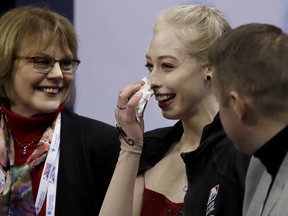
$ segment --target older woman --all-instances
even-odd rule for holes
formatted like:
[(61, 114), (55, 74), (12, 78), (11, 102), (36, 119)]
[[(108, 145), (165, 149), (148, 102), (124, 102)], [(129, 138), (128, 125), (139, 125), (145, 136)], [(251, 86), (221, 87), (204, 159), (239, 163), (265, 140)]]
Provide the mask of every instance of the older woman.
[(71, 23), (64, 17), (47, 9), (28, 6), (13, 9), (9, 11), (0, 18), (0, 93), (1, 100), (0, 115), (0, 215), (43, 215), (97, 215), (101, 205), (118, 157), (119, 143), (115, 128), (104, 123), (83, 117), (71, 112), (65, 108), (65, 104), (68, 99), (75, 73), (80, 62), (77, 55), (77, 39)]

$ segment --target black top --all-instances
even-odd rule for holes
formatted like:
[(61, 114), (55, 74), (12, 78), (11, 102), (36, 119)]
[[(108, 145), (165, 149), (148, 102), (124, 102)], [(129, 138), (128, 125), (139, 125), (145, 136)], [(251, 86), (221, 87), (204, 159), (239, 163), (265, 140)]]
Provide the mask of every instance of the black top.
[(287, 126), (283, 129), (276, 135), (272, 138), (264, 145), (257, 151), (254, 154), (255, 157), (259, 158), (262, 163), (265, 167), (268, 173), (271, 175), (272, 179), (268, 189), (268, 193), (267, 194), (264, 202), (266, 202), (275, 179), (279, 169), (287, 153), (288, 149), (287, 141), (288, 135), (288, 126)]
[(288, 141), (288, 126), (287, 126), (282, 130), (257, 151), (255, 152), (254, 156), (259, 158), (260, 160), (266, 168), (268, 173), (271, 174), (273, 180), (274, 180), (279, 169), (288, 150), (287, 139)]
[[(245, 155), (237, 151), (234, 146), (224, 133), (220, 120), (217, 114), (213, 122), (205, 127), (201, 139), (200, 146), (194, 151), (180, 154), (186, 166), (186, 171), (188, 179), (188, 189), (184, 201), (184, 211), (183, 215), (188, 216), (207, 216), (211, 215), (218, 216), (238, 216), (242, 215), (242, 206), (244, 195), (245, 176), (250, 159), (250, 156)], [(183, 132), (181, 120), (172, 127), (161, 128), (145, 133), (143, 151), (141, 157), (139, 172), (140, 173), (153, 166), (160, 161), (171, 145), (180, 139)]]
[(120, 149), (120, 144), (117, 132), (115, 128), (105, 123), (80, 116), (65, 109), (62, 111), (61, 122), (61, 131), (60, 154), (57, 188), (56, 205), (56, 210), (55, 214), (58, 216), (69, 216), (98, 215), (107, 189), (111, 179), (118, 157)]

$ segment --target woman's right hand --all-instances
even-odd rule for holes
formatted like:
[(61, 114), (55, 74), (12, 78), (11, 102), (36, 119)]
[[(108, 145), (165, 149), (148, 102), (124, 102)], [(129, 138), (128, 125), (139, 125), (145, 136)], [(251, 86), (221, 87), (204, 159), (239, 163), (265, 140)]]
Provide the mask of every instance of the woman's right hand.
[(142, 79), (138, 81), (128, 85), (121, 89), (118, 96), (117, 105), (115, 109), (115, 116), (117, 123), (118, 127), (124, 131), (128, 138), (139, 141), (143, 142), (144, 125), (144, 121), (142, 117), (140, 117), (140, 121), (138, 122), (136, 118), (136, 107), (138, 103), (142, 96), (142, 92), (136, 92), (139, 91), (142, 85), (146, 84), (145, 83)]

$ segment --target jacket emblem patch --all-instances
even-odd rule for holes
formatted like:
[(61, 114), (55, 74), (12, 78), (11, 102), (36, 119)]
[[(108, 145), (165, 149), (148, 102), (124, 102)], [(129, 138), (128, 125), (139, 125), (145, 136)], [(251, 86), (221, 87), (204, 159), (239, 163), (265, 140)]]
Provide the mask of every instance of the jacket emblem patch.
[(207, 203), (206, 216), (213, 216), (215, 213), (215, 200), (217, 196), (219, 189), (219, 184), (215, 186), (210, 190), (208, 201)]

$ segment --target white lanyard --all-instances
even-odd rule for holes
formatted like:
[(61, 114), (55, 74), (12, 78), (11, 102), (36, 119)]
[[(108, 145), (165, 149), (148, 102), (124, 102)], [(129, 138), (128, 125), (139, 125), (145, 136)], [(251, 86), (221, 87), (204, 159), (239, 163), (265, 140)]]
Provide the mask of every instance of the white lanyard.
[(50, 215), (55, 215), (55, 211), (56, 197), (57, 181), (58, 175), (59, 154), (59, 150), (58, 152), (55, 163), (56, 166), (53, 167), (52, 175), (51, 176), (48, 187), (48, 191), (46, 201), (46, 215), (52, 216)]
[(51, 143), (41, 176), (41, 179), (35, 203), (36, 211), (36, 215), (38, 215), (43, 205), (43, 204), (47, 193), (46, 206), (46, 215), (53, 216), (55, 215), (55, 207), (56, 195), (57, 181), (58, 173), (59, 157), (60, 133), (61, 119), (61, 115), (60, 112), (57, 118), (55, 127)]

